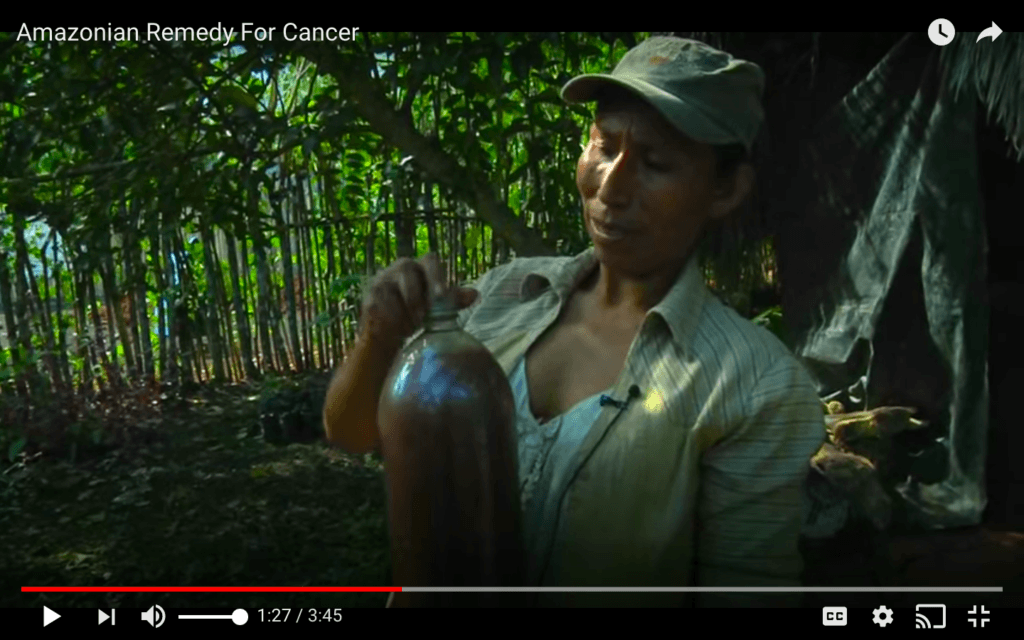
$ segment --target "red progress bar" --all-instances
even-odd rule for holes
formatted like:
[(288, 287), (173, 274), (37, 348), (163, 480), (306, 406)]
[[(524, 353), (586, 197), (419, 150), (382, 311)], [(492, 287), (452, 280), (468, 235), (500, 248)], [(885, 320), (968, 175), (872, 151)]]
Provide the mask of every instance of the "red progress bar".
[(40, 587), (22, 586), (21, 592), (93, 592), (97, 593), (110, 592), (402, 592), (402, 587), (58, 587)]

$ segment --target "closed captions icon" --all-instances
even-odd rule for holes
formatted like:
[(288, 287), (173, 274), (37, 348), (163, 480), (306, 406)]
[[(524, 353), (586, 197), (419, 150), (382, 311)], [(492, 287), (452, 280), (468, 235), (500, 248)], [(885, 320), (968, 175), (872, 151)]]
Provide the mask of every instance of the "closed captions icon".
[(823, 626), (847, 626), (847, 607), (839, 606), (835, 606), (829, 607), (823, 607)]
[(915, 613), (915, 629), (944, 629), (946, 626), (946, 608), (944, 604), (921, 604), (916, 606)]

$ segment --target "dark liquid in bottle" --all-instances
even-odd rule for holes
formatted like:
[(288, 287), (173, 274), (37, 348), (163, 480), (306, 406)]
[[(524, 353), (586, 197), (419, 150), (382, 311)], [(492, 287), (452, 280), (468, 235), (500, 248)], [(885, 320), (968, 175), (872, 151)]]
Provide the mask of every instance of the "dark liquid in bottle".
[[(388, 489), (393, 579), (397, 586), (522, 586), (523, 559), (520, 535), (520, 508), (516, 461), (513, 397), (506, 377), (489, 352), (469, 335), (457, 330), (425, 335), (402, 354), (387, 381), (381, 400), (380, 425)], [(500, 606), (524, 600), (497, 593), (475, 594), (402, 594), (396, 594), (393, 606)]]

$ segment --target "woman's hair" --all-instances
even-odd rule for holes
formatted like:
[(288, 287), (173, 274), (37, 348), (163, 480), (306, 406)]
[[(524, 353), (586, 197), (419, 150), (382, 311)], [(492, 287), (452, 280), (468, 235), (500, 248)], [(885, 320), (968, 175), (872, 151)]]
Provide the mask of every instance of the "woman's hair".
[(713, 149), (716, 157), (716, 177), (720, 179), (728, 178), (731, 179), (741, 164), (745, 162), (751, 162), (751, 158), (744, 145), (740, 144), (730, 144), (726, 145), (713, 145)]

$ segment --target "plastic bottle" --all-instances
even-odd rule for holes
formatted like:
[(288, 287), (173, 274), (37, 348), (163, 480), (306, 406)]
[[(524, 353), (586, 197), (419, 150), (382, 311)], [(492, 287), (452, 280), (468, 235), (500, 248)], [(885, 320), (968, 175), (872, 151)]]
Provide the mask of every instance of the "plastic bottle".
[[(514, 401), (510, 385), (502, 369), (483, 345), (458, 327), (455, 307), (445, 298), (437, 295), (422, 332), (403, 350), (393, 366), (382, 391), (378, 416), (387, 485), (393, 583), (398, 586), (522, 586), (523, 555), (520, 534), (521, 517), (517, 474)], [(500, 606), (509, 601), (498, 594), (425, 594), (397, 593), (388, 606)]]

